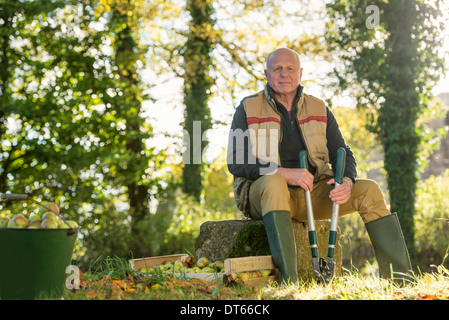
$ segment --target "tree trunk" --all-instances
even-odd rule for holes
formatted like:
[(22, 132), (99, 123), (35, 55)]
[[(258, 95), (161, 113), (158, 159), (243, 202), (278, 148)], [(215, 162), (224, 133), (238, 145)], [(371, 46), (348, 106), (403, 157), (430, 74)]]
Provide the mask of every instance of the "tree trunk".
[[(199, 164), (195, 159), (199, 156), (193, 152), (193, 145), (200, 145), (200, 153), (204, 150), (207, 145), (207, 141), (202, 141), (202, 133), (211, 128), (211, 114), (208, 104), (208, 100), (213, 82), (209, 74), (212, 63), (211, 57), (213, 24), (212, 15), (212, 5), (210, 0), (189, 0), (187, 3), (187, 9), (191, 16), (190, 28), (187, 41), (183, 55), (185, 75), (184, 74), (185, 114), (184, 130), (188, 132), (190, 140), (190, 161), (184, 164), (182, 184), (183, 191), (199, 201), (203, 190), (204, 173), (204, 164), (200, 158)], [(194, 136), (194, 132), (199, 132), (199, 135)], [(193, 129), (196, 124), (198, 130)]]

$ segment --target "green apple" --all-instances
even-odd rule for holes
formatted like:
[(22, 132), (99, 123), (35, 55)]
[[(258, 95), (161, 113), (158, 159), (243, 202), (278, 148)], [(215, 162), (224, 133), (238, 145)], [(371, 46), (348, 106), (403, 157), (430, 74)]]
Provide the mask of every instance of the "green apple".
[(73, 229), (78, 228), (78, 223), (72, 220), (67, 220), (66, 222), (69, 226), (69, 227)]
[(197, 264), (197, 267), (202, 268), (203, 268), (209, 265), (209, 260), (207, 258), (203, 257), (199, 259), (196, 264)]
[(56, 214), (50, 211), (45, 212), (42, 216), (42, 220), (45, 220), (52, 219), (56, 221), (57, 221), (57, 217), (58, 218)]
[(156, 265), (155, 267), (155, 271), (156, 270), (164, 271), (165, 269), (164, 265), (160, 264), (161, 265)]
[(259, 275), (257, 271), (252, 271), (250, 272), (249, 273), (250, 279), (257, 278), (259, 277)]
[(41, 221), (42, 220), (41, 216), (37, 214), (34, 214), (30, 216), (28, 220), (31, 225), (31, 222), (37, 220)]
[(163, 266), (164, 266), (165, 269), (169, 269), (173, 268), (174, 263), (173, 260), (169, 260), (171, 259), (165, 261)]
[(188, 267), (187, 263), (179, 260), (178, 260), (174, 262), (173, 268), (174, 272), (178, 273), (179, 272), (180, 272), (182, 268), (186, 268)]
[(58, 221), (58, 228), (61, 229), (69, 229), (71, 228), (67, 223), (62, 220)]
[(272, 271), (271, 269), (266, 269), (262, 270), (259, 270), (257, 271), (260, 277), (266, 277), (270, 275)]
[(216, 271), (220, 271), (224, 269), (224, 262), (221, 260), (215, 262), (215, 266), (216, 270), (217, 268), (220, 269)]
[(187, 263), (189, 267), (193, 267), (194, 266), (196, 262), (196, 258), (192, 255), (187, 256), (183, 261)]
[(247, 272), (239, 272), (237, 276), (238, 276), (238, 278), (242, 280), (246, 280), (250, 279), (250, 274)]
[(188, 267), (188, 264), (186, 262), (179, 260), (177, 260), (173, 263), (176, 265), (180, 265), (182, 267)]
[(186, 273), (197, 273), (192, 269), (194, 268), (187, 268), (183, 271)]
[(51, 218), (49, 219), (43, 219), (41, 223), (41, 228), (44, 229), (58, 229), (59, 225), (56, 219), (51, 219)]
[(236, 281), (238, 278), (238, 274), (234, 272), (235, 273), (232, 273), (228, 274), (228, 279), (231, 281)]
[(141, 268), (140, 270), (139, 268), (139, 272), (143, 273), (147, 273), (149, 271), (145, 268)]
[(193, 273), (199, 273), (201, 270), (201, 268), (197, 267), (193, 267), (192, 269)]
[(41, 220), (32, 220), (29, 224), (28, 229), (40, 229), (41, 227)]
[(181, 266), (178, 264), (174, 264), (172, 268), (173, 272), (178, 273), (180, 272)]
[(8, 226), (7, 225), (9, 221), (9, 219), (5, 217), (0, 217), (0, 228), (4, 228)]
[(202, 273), (215, 273), (215, 269), (210, 267), (205, 267), (199, 272)]
[(57, 215), (59, 215), (59, 210), (58, 206), (54, 203), (50, 202), (51, 203), (46, 203), (42, 204), (39, 208), (38, 214), (42, 216), (45, 212), (52, 212), (56, 214)]
[(8, 228), (27, 228), (29, 223), (26, 217), (21, 214), (16, 214), (10, 219), (7, 225)]
[(58, 228), (61, 229), (70, 229), (70, 226), (59, 216), (58, 215), (56, 220), (58, 224)]

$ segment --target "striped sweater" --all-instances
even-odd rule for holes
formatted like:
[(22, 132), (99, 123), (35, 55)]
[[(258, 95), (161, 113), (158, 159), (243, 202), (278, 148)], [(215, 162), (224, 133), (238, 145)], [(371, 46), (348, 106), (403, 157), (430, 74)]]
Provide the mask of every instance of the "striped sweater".
[[(229, 137), (228, 152), (228, 169), (234, 176), (234, 193), (238, 207), (245, 213), (248, 199), (247, 195), (251, 182), (263, 175), (272, 173), (280, 166), (292, 167), (291, 163), (287, 164), (287, 159), (296, 157), (299, 153), (295, 148), (307, 149), (309, 157), (309, 168), (317, 180), (324, 176), (334, 176), (331, 167), (336, 163), (336, 152), (339, 147), (345, 147), (347, 152), (345, 175), (355, 180), (357, 175), (355, 159), (351, 150), (344, 140), (336, 120), (330, 109), (326, 107), (323, 101), (302, 92), (302, 86), (298, 87), (297, 97), (295, 101), (295, 110), (294, 119), (289, 119), (285, 108), (273, 98), (271, 89), (268, 85), (263, 91), (242, 100), (234, 115)], [(299, 168), (299, 158), (298, 161), (293, 161)], [(291, 126), (287, 123), (291, 121)]]

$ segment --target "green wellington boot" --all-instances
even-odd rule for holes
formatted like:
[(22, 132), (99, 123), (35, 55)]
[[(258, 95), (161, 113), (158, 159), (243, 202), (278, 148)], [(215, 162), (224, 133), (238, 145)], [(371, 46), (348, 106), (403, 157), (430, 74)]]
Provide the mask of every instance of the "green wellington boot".
[(399, 280), (413, 281), (410, 275), (412, 268), (409, 255), (397, 215), (395, 212), (389, 215), (367, 223), (365, 225), (367, 231), (374, 249), (377, 262), (378, 262), (380, 274), (383, 278), (393, 278)]
[(263, 216), (263, 221), (265, 226), (274, 263), (278, 268), (281, 274), (281, 283), (289, 283), (298, 281), (297, 268), (297, 259), (296, 246), (290, 212), (288, 211), (271, 211)]

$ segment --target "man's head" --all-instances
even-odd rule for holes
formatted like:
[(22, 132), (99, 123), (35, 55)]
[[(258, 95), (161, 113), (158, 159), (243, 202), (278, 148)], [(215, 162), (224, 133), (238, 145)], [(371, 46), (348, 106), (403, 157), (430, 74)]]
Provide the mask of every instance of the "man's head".
[(302, 71), (299, 55), (293, 50), (286, 48), (279, 48), (269, 54), (267, 58), (265, 74), (269, 85), (277, 94), (285, 94), (296, 93), (296, 90), (301, 81)]

